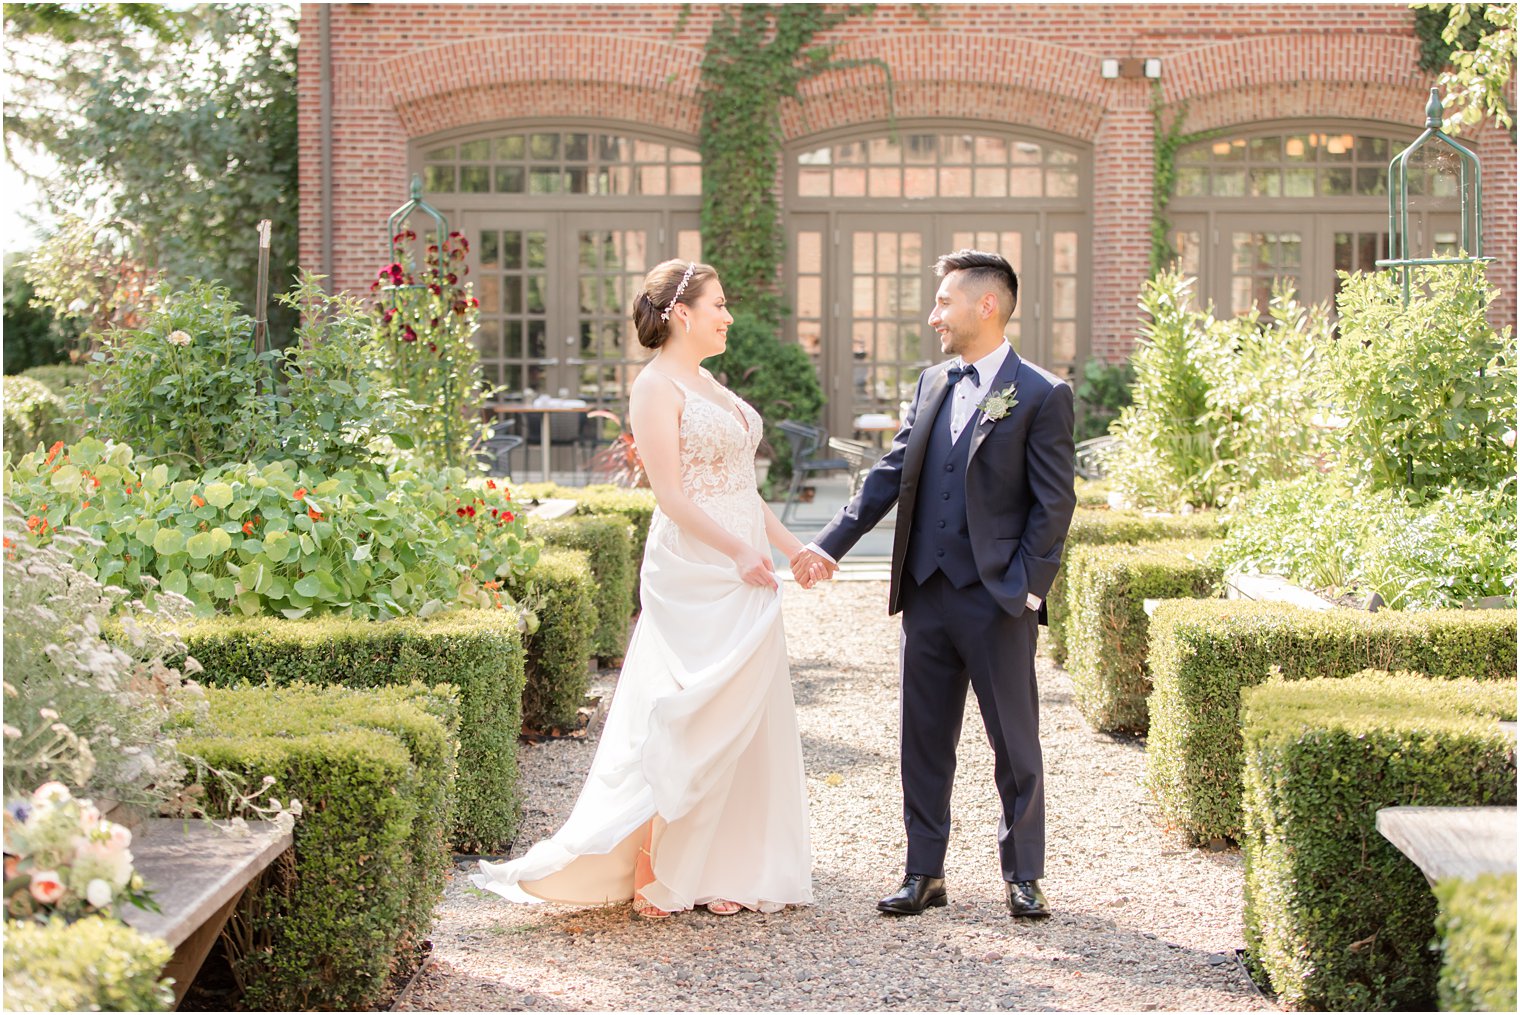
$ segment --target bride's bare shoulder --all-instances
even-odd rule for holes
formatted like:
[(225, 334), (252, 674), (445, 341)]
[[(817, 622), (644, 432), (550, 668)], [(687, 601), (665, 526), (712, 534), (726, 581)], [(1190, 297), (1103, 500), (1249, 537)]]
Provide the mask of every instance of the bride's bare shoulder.
[(641, 370), (630, 387), (630, 408), (635, 403), (647, 405), (654, 407), (671, 406), (678, 408), (684, 403), (684, 395), (681, 389), (672, 379), (652, 367)]

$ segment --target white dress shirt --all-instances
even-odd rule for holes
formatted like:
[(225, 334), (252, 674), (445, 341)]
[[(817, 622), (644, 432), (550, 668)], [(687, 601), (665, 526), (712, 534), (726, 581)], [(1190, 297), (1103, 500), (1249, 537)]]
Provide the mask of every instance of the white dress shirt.
[[(953, 396), (950, 421), (952, 442), (958, 440), (984, 398), (994, 390), (993, 383), (1011, 350), (1011, 346), (1005, 341), (992, 352), (972, 364), (977, 372), (977, 380), (973, 382), (970, 377), (963, 377), (957, 382)], [(805, 547), (837, 566), (836, 561), (814, 542), (809, 542)], [(1031, 593), (1027, 597), (1026, 604), (1031, 609), (1039, 609), (1041, 598)], [(960, 360), (957, 365), (964, 365), (964, 360)]]
[[(969, 376), (961, 378), (955, 387), (952, 398), (950, 423), (952, 444), (959, 439), (967, 424), (973, 417), (983, 398), (993, 390), (993, 383), (1012, 347), (1005, 341), (987, 355), (971, 365), (977, 372), (977, 378), (974, 382)], [(958, 363), (965, 366), (964, 359)]]

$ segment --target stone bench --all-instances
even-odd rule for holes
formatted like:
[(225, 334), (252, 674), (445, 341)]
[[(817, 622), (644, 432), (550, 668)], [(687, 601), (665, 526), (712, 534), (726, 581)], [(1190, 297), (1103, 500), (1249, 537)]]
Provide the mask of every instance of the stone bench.
[(1517, 811), (1515, 807), (1403, 807), (1380, 808), (1376, 816), (1376, 829), (1417, 865), (1431, 884), (1449, 877), (1471, 878), (1484, 873), (1510, 873), (1516, 871), (1516, 831)]
[(128, 905), (119, 910), (120, 919), (138, 931), (165, 941), (176, 951), (163, 972), (174, 979), (175, 1003), (177, 1008), (247, 886), (292, 844), (292, 836), (269, 822), (249, 822), (250, 836), (234, 837), (201, 822), (170, 819), (147, 819), (135, 830), (131, 847), (135, 867), (162, 912), (157, 913)]

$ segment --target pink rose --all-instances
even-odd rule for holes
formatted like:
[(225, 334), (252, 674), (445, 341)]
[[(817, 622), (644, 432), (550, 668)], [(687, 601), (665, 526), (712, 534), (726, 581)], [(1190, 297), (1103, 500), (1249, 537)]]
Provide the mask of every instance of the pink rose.
[(66, 786), (59, 782), (51, 781), (37, 787), (32, 796), (32, 800), (35, 805), (52, 804), (61, 804), (71, 799), (71, 795)]
[(64, 893), (65, 889), (57, 872), (53, 871), (32, 872), (30, 886), (31, 895), (39, 902), (50, 905), (58, 901)]

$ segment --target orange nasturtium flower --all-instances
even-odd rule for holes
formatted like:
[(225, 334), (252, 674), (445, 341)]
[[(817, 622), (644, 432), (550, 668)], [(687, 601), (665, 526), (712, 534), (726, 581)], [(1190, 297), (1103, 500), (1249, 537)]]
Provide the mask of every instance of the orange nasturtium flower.
[(242, 531), (247, 535), (253, 535), (254, 523), (251, 521), (245, 521), (242, 526)]
[(313, 520), (321, 520), (323, 517), (323, 513), (318, 511), (313, 508), (308, 508), (308, 516)]
[(197, 508), (204, 506), (206, 502), (198, 495), (192, 495), (191, 502)]
[(306, 488), (297, 488), (294, 493), (294, 499), (303, 501), (307, 491)]
[(50, 465), (66, 443), (62, 439), (53, 444), (48, 453), (44, 465)]

